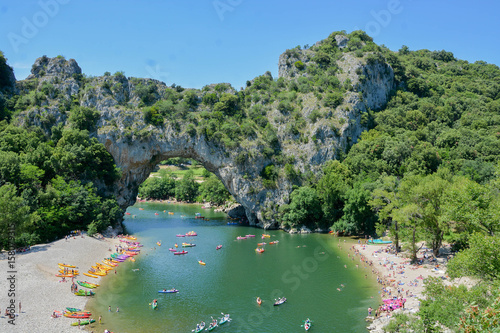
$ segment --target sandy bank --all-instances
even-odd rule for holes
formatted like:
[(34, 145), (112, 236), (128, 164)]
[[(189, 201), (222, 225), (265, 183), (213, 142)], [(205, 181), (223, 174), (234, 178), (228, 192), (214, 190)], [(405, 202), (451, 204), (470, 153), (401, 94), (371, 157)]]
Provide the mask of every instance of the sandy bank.
[[(58, 270), (58, 263), (63, 263), (75, 265), (80, 268), (80, 275), (75, 279), (97, 283), (100, 279), (90, 278), (81, 274), (110, 254), (109, 247), (114, 251), (115, 245), (119, 243), (118, 239), (105, 238), (100, 240), (91, 237), (79, 236), (67, 240), (63, 239), (50, 243), (33, 246), (29, 252), (15, 254), (15, 261), (15, 297), (7, 297), (10, 283), (7, 279), (9, 270), (6, 252), (0, 254), (0, 309), (2, 316), (0, 320), (0, 332), (35, 332), (39, 333), (68, 332), (76, 332), (80, 329), (69, 325), (77, 319), (63, 317), (54, 319), (50, 317), (54, 310), (62, 311), (67, 307), (84, 308), (88, 298), (76, 296), (71, 293), (71, 279), (67, 282), (60, 282), (61, 278), (55, 276)], [(8, 323), (8, 319), (4, 316), (5, 310), (11, 299), (15, 299), (16, 309), (15, 326)], [(22, 306), (19, 314), (19, 301)], [(113, 277), (107, 276), (103, 279), (108, 279)], [(99, 328), (96, 332), (104, 331)], [(99, 292), (99, 287), (94, 291)]]
[(424, 282), (426, 278), (430, 276), (448, 279), (446, 275), (446, 268), (448, 249), (443, 247), (441, 257), (433, 261), (431, 249), (422, 248), (417, 257), (423, 260), (423, 265), (411, 265), (409, 260), (404, 253), (396, 254), (390, 251), (390, 247), (386, 245), (366, 245), (361, 243), (352, 245), (348, 250), (350, 257), (360, 266), (368, 267), (372, 269), (372, 278), (377, 279), (380, 287), (380, 293), (373, 297), (381, 297), (383, 299), (388, 299), (396, 296), (406, 300), (405, 302), (404, 309), (399, 309), (392, 312), (388, 311), (383, 311), (375, 318), (376, 309), (372, 309), (372, 315), (367, 317), (374, 322), (367, 328), (373, 333), (383, 332), (382, 327), (386, 325), (394, 313), (404, 311), (412, 313), (418, 312), (420, 303), (419, 300), (423, 298)]

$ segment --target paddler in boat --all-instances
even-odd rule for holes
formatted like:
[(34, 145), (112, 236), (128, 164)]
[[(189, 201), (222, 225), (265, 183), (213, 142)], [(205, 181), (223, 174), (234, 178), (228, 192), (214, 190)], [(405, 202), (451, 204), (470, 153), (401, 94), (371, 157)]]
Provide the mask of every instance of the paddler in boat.
[(166, 289), (163, 289), (163, 292), (166, 292)]

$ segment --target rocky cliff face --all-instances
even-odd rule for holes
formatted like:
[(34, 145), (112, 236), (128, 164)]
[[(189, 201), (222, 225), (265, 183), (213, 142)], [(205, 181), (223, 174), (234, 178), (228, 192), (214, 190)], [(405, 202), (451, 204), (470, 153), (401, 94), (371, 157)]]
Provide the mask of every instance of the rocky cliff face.
[[(35, 62), (30, 79), (37, 79), (39, 85), (49, 81), (62, 95), (57, 99), (44, 101), (41, 106), (25, 112), (20, 119), (44, 127), (43, 119), (49, 116), (52, 124), (67, 121), (66, 112), (61, 112), (61, 105), (78, 95), (80, 105), (94, 108), (100, 112), (96, 133), (92, 133), (108, 150), (122, 171), (122, 178), (106, 190), (116, 196), (122, 208), (133, 205), (140, 185), (160, 161), (173, 157), (184, 157), (196, 159), (207, 169), (219, 177), (229, 191), (244, 208), (250, 223), (265, 228), (278, 228), (276, 217), (279, 206), (288, 202), (294, 180), (280, 172), (275, 187), (265, 187), (261, 175), (263, 168), (272, 163), (271, 158), (258, 154), (260, 142), (248, 140), (234, 148), (229, 149), (199, 133), (188, 132), (183, 124), (178, 129), (172, 122), (160, 127), (146, 124), (140, 106), (140, 97), (135, 89), (138, 85), (154, 87), (149, 92), (152, 99), (161, 99), (167, 90), (166, 84), (150, 79), (127, 78), (123, 75), (108, 75), (88, 79), (85, 83), (80, 79), (81, 70), (74, 60), (42, 57)], [(350, 145), (354, 144), (366, 126), (362, 116), (370, 109), (375, 110), (386, 104), (390, 92), (394, 87), (394, 75), (390, 66), (381, 59), (358, 58), (347, 52), (337, 63), (342, 70), (336, 75), (341, 84), (348, 82), (353, 86), (345, 93), (341, 104), (333, 108), (323, 106), (313, 92), (301, 94), (299, 115), (305, 119), (311, 119), (314, 113), (323, 115), (317, 119), (305, 122), (300, 136), (291, 129), (296, 119), (279, 109), (279, 101), (272, 103), (266, 117), (276, 130), (278, 145), (282, 155), (296, 172), (318, 174), (325, 162), (335, 158)], [(299, 77), (309, 75), (301, 68), (299, 61), (306, 66), (314, 63), (314, 53), (311, 49), (281, 55), (279, 61), (279, 73), (282, 80), (295, 80)], [(262, 156), (243, 163), (237, 157), (246, 156)], [(340, 36), (336, 42), (344, 48), (347, 43), (345, 36)]]

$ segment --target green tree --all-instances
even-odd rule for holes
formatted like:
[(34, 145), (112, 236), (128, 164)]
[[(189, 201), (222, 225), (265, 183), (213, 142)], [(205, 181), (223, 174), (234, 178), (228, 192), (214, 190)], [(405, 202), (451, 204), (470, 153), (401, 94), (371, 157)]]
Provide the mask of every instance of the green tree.
[(308, 226), (315, 226), (324, 227), (324, 223), (322, 223), (322, 214), (320, 202), (315, 189), (308, 187), (300, 187), (292, 192), (290, 197), (291, 201), (289, 205), (284, 208), (284, 213), (282, 218), (283, 222), (291, 227), (296, 227), (302, 224)]
[(354, 183), (352, 188), (347, 191), (345, 195), (345, 204), (343, 210), (342, 223), (347, 233), (354, 234), (371, 234), (374, 232), (376, 220), (377, 220), (376, 216), (372, 211), (368, 203), (371, 198), (371, 186), (373, 185), (365, 180), (361, 180)]
[(188, 170), (184, 175), (182, 179), (176, 183), (175, 194), (176, 199), (178, 200), (190, 202), (194, 201), (198, 194), (198, 189), (199, 185), (194, 179), (194, 174), (192, 170)]
[(237, 111), (238, 103), (238, 99), (235, 95), (227, 93), (223, 93), (220, 99), (217, 103), (214, 104), (214, 109), (213, 107), (214, 112), (220, 112), (225, 115), (228, 116), (234, 116)]
[(199, 195), (202, 200), (207, 201), (216, 205), (221, 205), (225, 203), (231, 197), (230, 194), (221, 181), (213, 173), (204, 182), (200, 184), (199, 191)]
[(400, 223), (411, 230), (410, 242), (412, 247), (412, 259), (416, 260), (416, 244), (417, 238), (416, 234), (417, 228), (421, 231), (419, 237), (423, 237), (432, 248), (434, 256), (437, 256), (443, 241), (444, 235), (448, 228), (448, 224), (441, 217), (441, 207), (444, 191), (449, 186), (449, 182), (441, 177), (438, 173), (423, 177), (421, 176), (413, 176), (405, 177), (400, 186), (401, 199), (401, 207), (393, 211), (393, 217)]
[(470, 236), (469, 243), (469, 248), (461, 251), (449, 262), (447, 271), (450, 277), (454, 278), (458, 277), (469, 276), (476, 277), (490, 281), (500, 278), (500, 236), (486, 236), (482, 233), (475, 233)]
[(211, 106), (215, 105), (218, 101), (219, 100), (217, 94), (215, 93), (206, 93), (202, 98), (202, 103), (206, 105)]
[(0, 210), (3, 214), (0, 214), (0, 249), (10, 249), (11, 242), (15, 241), (15, 236), (20, 234), (30, 223), (31, 219), (30, 212), (30, 208), (26, 206), (22, 198), (16, 195), (16, 187), (11, 184), (5, 184), (0, 187)]
[(378, 185), (371, 194), (371, 199), (368, 203), (378, 215), (380, 223), (377, 226), (377, 233), (380, 237), (388, 228), (392, 236), (397, 252), (399, 249), (399, 230), (397, 221), (392, 218), (392, 211), (400, 207), (400, 198), (398, 193), (399, 181), (397, 177), (393, 176), (385, 176), (379, 180)]
[(91, 132), (95, 129), (96, 123), (100, 116), (99, 112), (96, 110), (91, 108), (78, 106), (73, 106), (70, 111), (70, 115), (68, 120), (72, 128), (80, 130), (86, 130)]
[(166, 200), (170, 198), (175, 196), (175, 191), (176, 185), (175, 176), (170, 172), (160, 172), (160, 177), (151, 177), (146, 180), (139, 188), (139, 196), (145, 199)]
[(417, 176), (408, 176), (400, 183), (399, 192), (401, 200), (401, 206), (392, 210), (391, 216), (393, 220), (397, 222), (400, 227), (401, 235), (405, 240), (409, 242), (412, 263), (417, 262), (417, 253), (419, 249), (417, 247), (417, 242), (421, 240), (422, 235), (421, 230), (421, 220), (423, 216), (422, 207), (418, 203), (419, 197), (418, 193), (414, 193), (414, 188), (418, 185), (419, 177)]
[(345, 199), (344, 198), (351, 186), (352, 180), (352, 176), (348, 167), (336, 160), (334, 160), (327, 163), (324, 168), (324, 174), (317, 184), (316, 188), (318, 195), (321, 200), (323, 213), (325, 219), (330, 226), (342, 217)]
[(481, 185), (465, 177), (458, 176), (453, 179), (452, 186), (448, 187), (445, 193), (445, 199), (442, 206), (443, 214), (442, 219), (451, 223), (455, 232), (460, 234), (464, 234), (465, 237), (473, 232), (482, 232), (488, 235), (492, 236), (500, 229), (499, 218), (499, 213), (500, 199), (498, 189), (493, 185)]
[(62, 176), (56, 176), (46, 188), (44, 192), (40, 194), (40, 206), (37, 210), (38, 215), (42, 218), (34, 226), (39, 233), (42, 241), (52, 241), (67, 234), (70, 230), (81, 229), (85, 229), (89, 223), (97, 219), (101, 205), (101, 198), (96, 193), (92, 183), (88, 183), (84, 185), (79, 181), (72, 180), (66, 181)]
[(472, 304), (483, 305), (488, 304), (488, 289), (481, 285), (473, 287), (470, 291), (465, 285), (453, 286), (445, 286), (442, 280), (436, 277), (428, 277), (425, 282), (425, 289), (423, 293), (425, 297), (421, 302), (419, 314), (426, 332), (436, 332), (440, 331), (436, 324), (443, 325), (453, 331), (457, 331), (460, 321), (460, 317), (464, 315), (467, 306)]

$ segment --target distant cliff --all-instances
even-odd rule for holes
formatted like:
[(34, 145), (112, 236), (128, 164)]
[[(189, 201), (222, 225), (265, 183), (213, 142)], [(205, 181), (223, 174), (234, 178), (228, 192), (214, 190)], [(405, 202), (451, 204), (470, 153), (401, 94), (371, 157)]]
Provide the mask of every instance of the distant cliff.
[[(237, 201), (242, 204), (250, 223), (265, 228), (278, 228), (277, 216), (279, 206), (288, 202), (293, 185), (301, 185), (307, 179), (318, 177), (325, 162), (337, 158), (356, 142), (362, 131), (369, 126), (371, 110), (383, 108), (396, 85), (393, 69), (377, 50), (359, 53), (361, 47), (374, 45), (372, 41), (339, 32), (309, 48), (288, 50), (279, 57), (279, 78), (275, 79), (268, 73), (247, 82), (247, 87), (237, 93), (229, 84), (212, 84), (200, 90), (188, 89), (150, 79), (127, 78), (121, 72), (95, 77), (86, 77), (74, 59), (67, 60), (62, 57), (37, 59), (28, 78), (16, 84), (21, 95), (34, 91), (42, 93), (35, 103), (19, 114), (18, 119), (20, 123), (39, 126), (49, 134), (57, 123), (66, 123), (72, 107), (76, 105), (98, 110), (99, 117), (91, 134), (103, 143), (121, 170), (123, 177), (112, 186), (98, 185), (116, 196), (122, 208), (133, 205), (140, 185), (160, 161), (173, 157), (189, 157), (197, 160), (207, 169), (217, 175)], [(362, 44), (352, 52), (354, 38)]]

